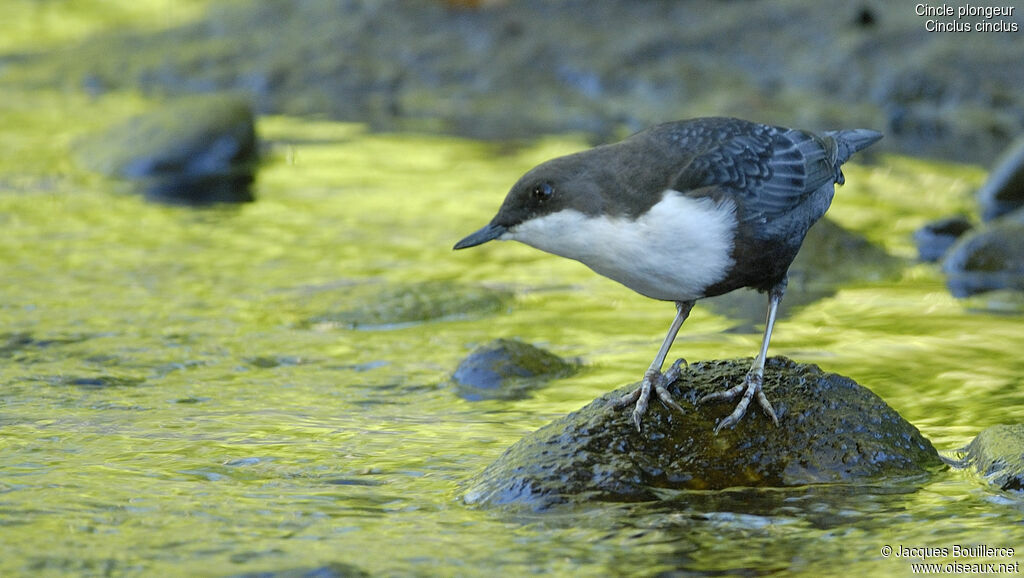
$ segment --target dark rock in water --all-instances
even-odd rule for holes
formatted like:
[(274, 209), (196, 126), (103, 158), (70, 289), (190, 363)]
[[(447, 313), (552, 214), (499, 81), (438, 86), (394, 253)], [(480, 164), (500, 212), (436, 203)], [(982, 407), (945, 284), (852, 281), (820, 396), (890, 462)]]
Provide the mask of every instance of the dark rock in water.
[(1016, 140), (1000, 157), (988, 178), (977, 193), (983, 220), (989, 221), (1020, 208), (1024, 207), (1024, 137)]
[(943, 263), (943, 270), (947, 276), (947, 285), (954, 296), (965, 297), (981, 292), (1005, 289), (1024, 290), (1024, 224), (1010, 220), (999, 220), (989, 227), (967, 234), (950, 249)]
[(972, 228), (972, 225), (966, 216), (958, 215), (948, 217), (927, 223), (914, 233), (914, 239), (917, 245), (920, 261), (933, 262), (940, 260), (957, 239)]
[[(904, 262), (857, 233), (847, 230), (826, 217), (822, 219), (811, 228), (798, 255), (789, 270), (789, 282), (785, 298), (780, 307), (780, 317), (785, 317), (791, 310), (833, 295), (838, 287), (851, 281), (875, 281), (897, 277), (904, 266)], [(751, 321), (762, 321), (767, 305), (767, 296), (752, 289), (736, 291), (700, 302), (720, 314)], [(751, 324), (750, 331), (756, 332)]]
[(503, 309), (512, 298), (511, 292), (439, 280), (415, 283), (393, 284), (369, 284), (346, 287), (340, 298), (340, 308), (313, 317), (303, 322), (303, 326), (338, 327), (353, 329), (386, 329), (398, 326), (444, 318), (462, 317), (497, 312)]
[(575, 372), (578, 366), (544, 350), (517, 340), (497, 339), (478, 348), (462, 361), (452, 376), (459, 397), (472, 401), (487, 399), (519, 399), (525, 397), (530, 390), (549, 380), (570, 375)]
[(78, 143), (78, 158), (90, 169), (110, 175), (134, 180), (140, 183), (147, 196), (155, 200), (185, 204), (205, 204), (221, 202), (247, 202), (253, 200), (251, 186), (258, 156), (253, 113), (247, 101), (241, 98), (227, 95), (190, 96), (170, 103), (156, 111), (131, 118), (110, 128), (103, 133)]
[(950, 462), (953, 466), (972, 469), (992, 485), (1004, 490), (1024, 491), (1024, 424), (992, 426), (984, 430), (967, 446), (956, 452), (958, 459)]
[(742, 382), (751, 360), (728, 360), (697, 363), (684, 370), (668, 389), (688, 412), (680, 414), (653, 402), (643, 420), (644, 433), (638, 433), (629, 420), (631, 408), (614, 408), (612, 402), (636, 384), (599, 398), (587, 406), (536, 431), (512, 446), (496, 461), (470, 481), (463, 498), (468, 503), (486, 505), (517, 504), (540, 509), (558, 503), (594, 500), (629, 501), (656, 500), (665, 490), (718, 489), (741, 486), (756, 487), (780, 487), (819, 483), (848, 482), (924, 474), (943, 465), (931, 443), (875, 394), (845, 377), (821, 371), (818, 367), (775, 356), (766, 365), (764, 389), (781, 419), (777, 428), (754, 406), (735, 428), (713, 434), (715, 423), (733, 410), (734, 401), (693, 406), (699, 396)]

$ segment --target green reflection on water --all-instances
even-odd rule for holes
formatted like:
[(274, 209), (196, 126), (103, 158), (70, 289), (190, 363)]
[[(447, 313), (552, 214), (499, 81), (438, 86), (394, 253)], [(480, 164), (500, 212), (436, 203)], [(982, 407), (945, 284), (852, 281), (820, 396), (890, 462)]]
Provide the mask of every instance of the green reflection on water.
[[(263, 118), (259, 129), (270, 145), (253, 204), (196, 211), (146, 203), (117, 183), (83, 173), (66, 158), (75, 136), (147, 104), (126, 95), (91, 103), (72, 95), (11, 96), (0, 108), (9, 141), (31, 145), (0, 164), (0, 261), (5, 279), (0, 314), (0, 574), (229, 574), (350, 564), (375, 574), (648, 574), (678, 568), (700, 572), (909, 573), (908, 561), (880, 557), (881, 545), (1024, 544), (1020, 502), (956, 473), (876, 487), (823, 487), (674, 495), (661, 504), (603, 504), (547, 513), (478, 511), (457, 502), (459, 484), (528, 432), (641, 375), (672, 316), (672, 305), (646, 300), (572, 263), (511, 243), (452, 254), (451, 244), (489, 219), (510, 183), (537, 161), (585, 147), (580, 138), (549, 139), (522, 149), (433, 136), (367, 134), (360, 126), (282, 118)], [(1018, 317), (969, 312), (947, 294), (934, 266), (910, 265), (897, 282), (854, 284), (779, 321), (772, 351), (854, 377), (887, 400), (943, 449), (959, 447), (986, 425), (1021, 422), (1024, 335)], [(984, 175), (978, 170), (887, 156), (877, 167), (850, 166), (831, 215), (902, 256), (911, 253), (909, 233), (928, 218), (970, 208), (970, 193)], [(586, 362), (582, 374), (552, 383), (525, 401), (466, 403), (445, 384), (449, 374), (471, 347), (496, 337), (517, 337)], [(344, 307), (369, 284), (397, 287), (423, 282), (495, 287), (515, 293), (506, 309), (365, 329), (308, 323), (315, 316)], [(722, 318), (699, 306), (679, 337), (675, 352), (692, 360), (753, 355), (759, 335), (725, 331), (751, 320)]]

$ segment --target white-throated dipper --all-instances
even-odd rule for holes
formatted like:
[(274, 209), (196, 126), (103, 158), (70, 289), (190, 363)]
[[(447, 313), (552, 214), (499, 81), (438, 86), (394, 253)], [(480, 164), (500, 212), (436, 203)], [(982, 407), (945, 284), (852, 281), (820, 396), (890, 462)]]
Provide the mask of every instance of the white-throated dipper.
[(516, 240), (550, 253), (573, 259), (649, 298), (675, 302), (677, 313), (661, 346), (638, 388), (617, 402), (618, 408), (635, 402), (632, 419), (638, 431), (652, 392), (667, 406), (683, 411), (668, 392), (661, 368), (677, 333), (697, 300), (750, 286), (768, 294), (768, 313), (761, 348), (742, 384), (701, 398), (699, 402), (741, 398), (733, 412), (717, 424), (715, 432), (738, 423), (754, 397), (776, 425), (776, 413), (761, 389), (767, 352), (777, 310), (787, 285), (787, 273), (810, 227), (826, 213), (834, 194), (834, 185), (845, 183), (840, 167), (855, 153), (882, 138), (881, 133), (865, 129), (830, 131), (819, 134), (730, 118), (701, 118), (657, 125), (621, 141), (546, 161), (528, 172), (512, 187), (492, 222), (458, 242), (453, 249), (463, 249), (494, 240)]

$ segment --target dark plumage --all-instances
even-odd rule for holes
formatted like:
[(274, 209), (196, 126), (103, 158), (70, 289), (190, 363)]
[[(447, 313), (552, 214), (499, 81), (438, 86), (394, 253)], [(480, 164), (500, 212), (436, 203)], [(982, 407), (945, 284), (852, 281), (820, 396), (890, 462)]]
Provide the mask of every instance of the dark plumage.
[(856, 152), (882, 138), (880, 133), (865, 129), (830, 131), (819, 134), (727, 118), (704, 118), (658, 125), (618, 142), (548, 161), (527, 172), (513, 187), (490, 224), (457, 243), (456, 250), (500, 238), (518, 240), (549, 252), (581, 261), (596, 271), (650, 297), (677, 302), (677, 314), (664, 343), (638, 390), (623, 401), (636, 404), (634, 419), (638, 428), (652, 389), (665, 404), (679, 408), (662, 384), (661, 368), (674, 337), (697, 299), (723, 294), (742, 287), (752, 287), (769, 293), (769, 315), (761, 351), (744, 383), (711, 398), (743, 396), (735, 412), (720, 423), (718, 429), (736, 424), (754, 395), (774, 421), (775, 414), (760, 388), (766, 353), (779, 300), (785, 290), (786, 274), (809, 228), (828, 210), (836, 184), (845, 182), (840, 166)]

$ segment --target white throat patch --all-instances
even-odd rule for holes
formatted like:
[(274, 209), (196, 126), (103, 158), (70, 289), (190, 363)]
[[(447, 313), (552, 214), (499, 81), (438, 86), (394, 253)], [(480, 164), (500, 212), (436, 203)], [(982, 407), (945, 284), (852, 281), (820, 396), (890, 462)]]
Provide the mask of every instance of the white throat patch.
[(716, 202), (709, 198), (691, 198), (669, 189), (658, 203), (634, 220), (624, 217), (588, 216), (576, 210), (568, 209), (526, 221), (506, 232), (500, 239), (518, 241), (550, 253), (579, 261), (597, 272), (651, 298), (674, 301), (684, 301), (703, 297), (705, 289), (723, 279), (733, 263), (731, 253), (736, 226), (735, 207), (730, 201)]

